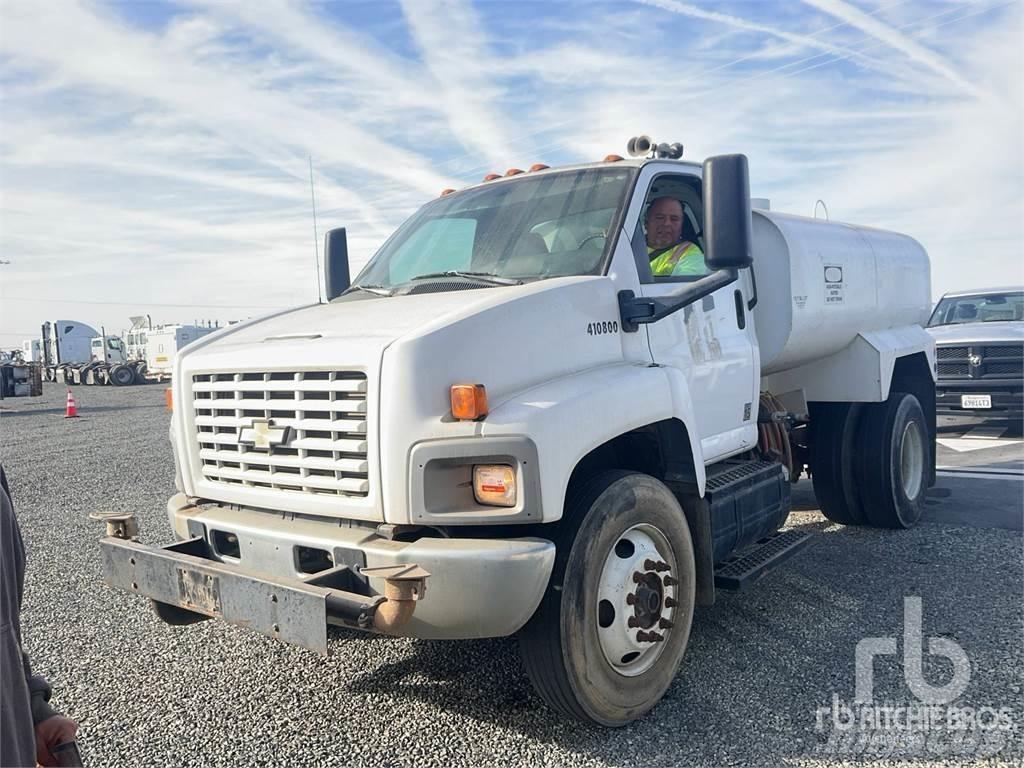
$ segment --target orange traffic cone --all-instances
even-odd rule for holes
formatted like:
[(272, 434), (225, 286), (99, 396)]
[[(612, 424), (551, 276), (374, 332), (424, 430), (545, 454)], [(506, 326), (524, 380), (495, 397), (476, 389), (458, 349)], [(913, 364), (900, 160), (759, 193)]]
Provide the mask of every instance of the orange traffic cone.
[(76, 404), (71, 390), (69, 388), (67, 397), (65, 418), (76, 418), (78, 417)]

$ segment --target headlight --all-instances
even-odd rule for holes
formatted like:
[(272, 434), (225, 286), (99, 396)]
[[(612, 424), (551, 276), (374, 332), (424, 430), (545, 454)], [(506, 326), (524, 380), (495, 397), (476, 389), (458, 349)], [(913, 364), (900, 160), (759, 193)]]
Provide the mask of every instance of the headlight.
[(517, 492), (515, 472), (511, 466), (503, 465), (476, 465), (473, 469), (473, 482), (474, 496), (479, 503), (489, 505), (511, 507), (517, 504)]

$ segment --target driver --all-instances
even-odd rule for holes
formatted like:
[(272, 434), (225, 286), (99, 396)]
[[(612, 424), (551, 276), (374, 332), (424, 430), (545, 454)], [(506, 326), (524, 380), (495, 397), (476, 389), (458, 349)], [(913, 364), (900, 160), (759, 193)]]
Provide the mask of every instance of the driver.
[(684, 211), (680, 201), (672, 197), (665, 196), (654, 199), (649, 206), (645, 222), (647, 247), (652, 276), (702, 276), (707, 274), (703, 251), (696, 243), (683, 239), (682, 232), (684, 221)]

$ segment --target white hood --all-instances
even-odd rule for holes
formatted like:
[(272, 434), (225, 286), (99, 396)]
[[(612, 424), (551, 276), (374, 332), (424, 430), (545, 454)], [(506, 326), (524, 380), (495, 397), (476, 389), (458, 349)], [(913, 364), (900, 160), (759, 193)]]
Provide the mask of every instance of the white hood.
[[(387, 297), (354, 294), (340, 302), (299, 308), (221, 330), (192, 343), (177, 357), (175, 375), (177, 450), (186, 494), (277, 511), (384, 521), (386, 507), (404, 513), (405, 461), (409, 446), (422, 439), (473, 435), (480, 425), (446, 420), (448, 388), (455, 380), (487, 381), (498, 404), (509, 392), (570, 371), (623, 357), (619, 335), (585, 336), (586, 323), (618, 315), (614, 286), (606, 278), (571, 277), (509, 287), (495, 287)], [(265, 408), (259, 391), (277, 391), (262, 378), (211, 379), (208, 374), (297, 374), (280, 388), (302, 387), (308, 373), (325, 372), (353, 383), (343, 386), (356, 394), (342, 401), (355, 407), (337, 407), (346, 428), (330, 431), (330, 447), (323, 445), (323, 426), (297, 427), (299, 435), (259, 456), (226, 454), (212, 444), (228, 443), (228, 451), (237, 449), (250, 418), (308, 423), (306, 410), (279, 396)], [(586, 338), (571, 355), (546, 339), (545, 330), (557, 339)], [(340, 493), (311, 493), (304, 488), (333, 483), (346, 484)], [(220, 386), (230, 402), (220, 406), (210, 393)], [(327, 460), (338, 470), (329, 476), (317, 475)], [(384, 450), (395, 457), (382, 472)], [(387, 382), (382, 387), (382, 375), (390, 364)], [(298, 466), (304, 474), (286, 476)], [(332, 410), (311, 405), (309, 411)], [(323, 380), (308, 385), (312, 392)], [(495, 344), (504, 353), (494, 356)], [(246, 387), (247, 379), (261, 384)]]
[(206, 337), (191, 345), (183, 356), (181, 364), (187, 374), (211, 371), (259, 369), (300, 370), (339, 366), (378, 371), (383, 350), (396, 339), (448, 314), (459, 314), (488, 306), (506, 298), (512, 289), (504, 288), (482, 288), (452, 292), (388, 297), (374, 297), (357, 293), (350, 300), (295, 309), (224, 330)]

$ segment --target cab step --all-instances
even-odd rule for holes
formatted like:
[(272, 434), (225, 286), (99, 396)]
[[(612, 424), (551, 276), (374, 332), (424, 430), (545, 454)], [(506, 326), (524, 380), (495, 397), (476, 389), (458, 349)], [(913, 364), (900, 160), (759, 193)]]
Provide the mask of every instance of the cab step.
[(726, 559), (717, 565), (715, 571), (715, 586), (720, 589), (743, 590), (772, 571), (787, 559), (807, 545), (812, 539), (812, 535), (800, 531), (790, 530), (777, 532), (755, 542), (751, 547)]

